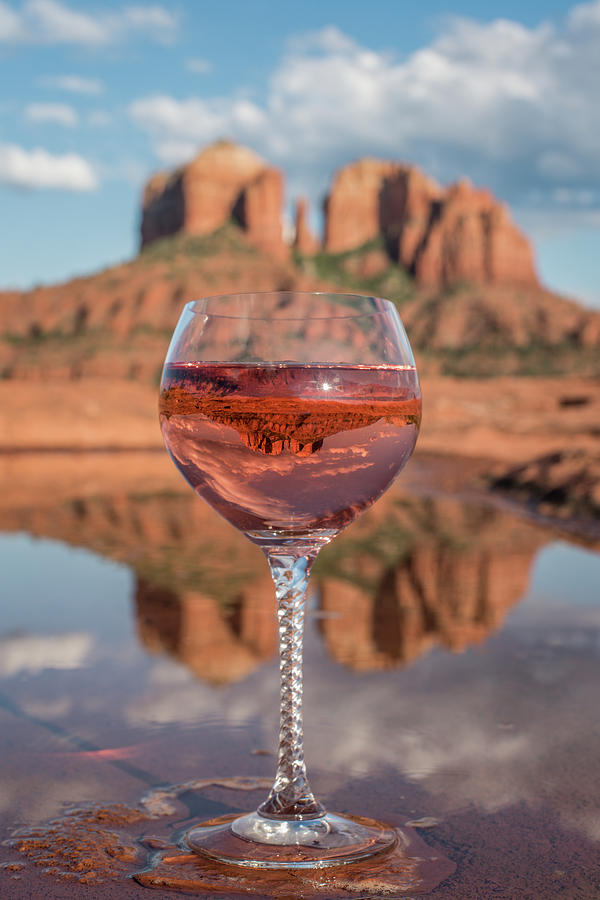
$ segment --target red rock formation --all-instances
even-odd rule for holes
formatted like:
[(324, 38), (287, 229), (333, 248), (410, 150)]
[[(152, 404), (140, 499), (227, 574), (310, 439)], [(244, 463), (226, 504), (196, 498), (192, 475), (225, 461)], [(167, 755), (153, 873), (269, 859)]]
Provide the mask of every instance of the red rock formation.
[(399, 261), (407, 269), (411, 269), (418, 250), (425, 240), (429, 230), (433, 206), (443, 197), (443, 192), (439, 185), (414, 167), (398, 165), (394, 174), (385, 179), (380, 190), (380, 227), (385, 237), (387, 246), (391, 256)]
[(302, 256), (311, 256), (318, 252), (319, 248), (319, 243), (312, 233), (308, 225), (307, 202), (305, 198), (297, 198), (295, 208), (295, 230), (294, 247)]
[[(544, 515), (567, 519), (589, 520), (594, 523), (596, 532), (600, 533), (600, 453), (598, 449), (571, 448), (536, 457), (524, 464), (509, 467), (496, 474), (492, 484), (495, 489), (507, 492), (519, 499), (536, 506)], [(593, 403), (591, 395), (579, 394), (559, 397), (559, 408), (570, 409)]]
[[(402, 317), (414, 347), (438, 353), (461, 348), (481, 350), (479, 372), (509, 375), (521, 372), (529, 361), (514, 350), (556, 345), (558, 356), (548, 355), (553, 370), (595, 377), (598, 366), (593, 352), (600, 342), (600, 314), (543, 290), (535, 283), (528, 243), (509, 220), (506, 210), (488, 195), (462, 182), (445, 192), (415, 168), (368, 159), (341, 172), (329, 200), (328, 248), (346, 249), (380, 234), (386, 239), (344, 258), (339, 271), (320, 275), (316, 266), (299, 266), (278, 257), (280, 174), (268, 168), (250, 151), (223, 142), (204, 151), (193, 163), (173, 175), (157, 174), (147, 184), (144, 199), (144, 242), (182, 230), (181, 239), (169, 242), (169, 247), (69, 282), (21, 291), (0, 291), (0, 386), (10, 378), (10, 389), (4, 385), (7, 429), (0, 426), (0, 442), (10, 444), (20, 427), (18, 444), (30, 438), (35, 417), (21, 415), (15, 393), (16, 385), (39, 380), (125, 379), (155, 384), (167, 348), (167, 334), (172, 332), (184, 303), (202, 296), (248, 291), (325, 291), (346, 288), (348, 278), (373, 279), (381, 275), (381, 292), (395, 296), (401, 277), (390, 265), (390, 255), (432, 287), (455, 280), (485, 280), (485, 284), (455, 284), (452, 292), (415, 291), (402, 302)], [(339, 318), (332, 322), (308, 321), (302, 338), (308, 342), (326, 339), (351, 340), (347, 325)], [(64, 440), (43, 403), (39, 406), (45, 424), (34, 441), (37, 446)], [(79, 436), (88, 413), (73, 416), (69, 439), (89, 445), (91, 438)], [(441, 359), (429, 354), (419, 360), (421, 370), (438, 371)], [(234, 213), (244, 220), (244, 229), (233, 221), (214, 234), (214, 228)], [(251, 240), (264, 244), (270, 254), (248, 252)], [(496, 365), (487, 350), (490, 345), (502, 352)], [(210, 232), (190, 241), (186, 231)], [(93, 384), (87, 389), (104, 398), (105, 391)], [(36, 395), (32, 388), (22, 395), (30, 404)], [(496, 456), (496, 440), (483, 453)], [(536, 364), (542, 373), (546, 357)], [(98, 441), (99, 428), (89, 432)]]
[(281, 214), (283, 199), (283, 176), (278, 170), (270, 168), (264, 170), (251, 182), (245, 186), (241, 193), (236, 209), (239, 220), (246, 232), (248, 239), (274, 258), (285, 259), (289, 251), (283, 240)]
[(512, 224), (507, 208), (497, 202), (488, 213), (486, 224), (488, 235), (486, 264), (489, 281), (495, 283), (508, 282), (512, 283), (533, 284), (537, 283), (531, 247), (527, 238)]
[(478, 284), (500, 284), (537, 285), (531, 246), (525, 237), (510, 220), (507, 210), (488, 191), (475, 189), (467, 180), (462, 180), (444, 190), (414, 167), (366, 158), (339, 171), (326, 202), (325, 248), (330, 252), (340, 252), (358, 247), (379, 235), (383, 236), (389, 254), (413, 274), (419, 283), (431, 287), (442, 287), (462, 281)]
[(432, 286), (452, 284), (462, 280), (478, 284), (496, 284), (503, 283), (533, 285), (537, 283), (530, 244), (510, 220), (507, 210), (487, 191), (475, 189), (467, 180), (462, 180), (449, 188), (444, 199), (439, 203), (431, 227), (413, 261), (414, 274), (421, 284)]
[(335, 177), (331, 191), (325, 201), (325, 248), (328, 252), (337, 253), (357, 247), (371, 240), (380, 233), (380, 194), (382, 185), (385, 179), (394, 175), (398, 167), (390, 162), (369, 158), (364, 159), (340, 169)]
[(141, 235), (142, 247), (159, 238), (178, 233), (201, 235), (215, 231), (233, 216), (237, 217), (252, 242), (277, 258), (285, 257), (287, 250), (282, 234), (281, 211), (283, 190), (281, 173), (269, 167), (252, 151), (228, 141), (220, 141), (203, 150), (197, 157), (171, 174), (161, 173), (154, 175), (146, 185), (143, 196)]

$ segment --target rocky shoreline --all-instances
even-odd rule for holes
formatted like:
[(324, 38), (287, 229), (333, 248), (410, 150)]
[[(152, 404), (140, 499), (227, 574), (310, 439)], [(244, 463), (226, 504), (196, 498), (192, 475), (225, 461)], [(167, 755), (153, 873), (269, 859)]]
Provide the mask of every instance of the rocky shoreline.
[(492, 490), (506, 495), (545, 519), (549, 519), (581, 532), (600, 536), (600, 454), (579, 449), (573, 449), (546, 454), (523, 464), (506, 468), (491, 477), (489, 483)]

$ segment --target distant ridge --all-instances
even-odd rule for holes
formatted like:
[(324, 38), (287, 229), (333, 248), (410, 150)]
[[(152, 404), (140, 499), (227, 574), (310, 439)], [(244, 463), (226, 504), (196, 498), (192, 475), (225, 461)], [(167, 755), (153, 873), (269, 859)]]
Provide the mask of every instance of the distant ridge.
[(202, 296), (253, 290), (339, 290), (387, 297), (398, 303), (422, 370), (461, 376), (575, 374), (600, 376), (600, 315), (541, 288), (535, 275), (530, 245), (494, 198), (462, 181), (445, 191), (411, 165), (366, 159), (343, 168), (336, 176), (328, 198), (324, 248), (317, 244), (307, 228), (305, 203), (298, 204), (298, 238), (294, 249), (283, 242), (281, 223), (281, 176), (252, 152), (226, 141), (205, 149), (188, 166), (153, 177), (144, 190), (142, 217), (143, 250), (137, 258), (89, 276), (34, 290), (0, 292), (0, 379), (108, 377), (156, 382), (170, 335), (184, 303)]
[[(332, 254), (354, 249), (381, 236), (390, 261), (399, 262), (419, 285), (434, 287), (448, 286), (467, 280), (475, 284), (538, 285), (530, 243), (511, 221), (508, 211), (489, 191), (474, 188), (466, 178), (444, 189), (413, 165), (368, 158), (346, 165), (336, 173), (325, 203), (324, 249)], [(145, 185), (142, 204), (141, 245), (145, 246), (162, 237), (178, 234), (205, 235), (233, 218), (251, 242), (276, 258), (286, 258), (282, 224), (283, 174), (266, 164), (252, 151), (228, 141), (220, 141), (205, 148), (187, 164), (170, 173), (156, 173)], [(319, 250), (306, 225), (306, 203), (297, 201), (295, 249), (306, 256)]]

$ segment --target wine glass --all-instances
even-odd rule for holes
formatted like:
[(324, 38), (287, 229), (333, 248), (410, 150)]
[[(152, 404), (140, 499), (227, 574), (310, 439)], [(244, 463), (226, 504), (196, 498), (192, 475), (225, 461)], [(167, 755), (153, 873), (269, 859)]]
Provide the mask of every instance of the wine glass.
[(320, 867), (357, 861), (392, 848), (398, 839), (395, 830), (368, 818), (329, 814), (309, 786), (303, 752), (302, 707), (302, 646), (306, 590), (311, 569), (320, 549), (381, 495), (410, 458), (417, 437), (421, 409), (419, 384), (410, 345), (394, 304), (378, 298), (328, 293), (274, 292), (211, 297), (186, 304), (169, 347), (161, 382), (160, 415), (163, 438), (173, 462), (198, 495), (265, 552), (275, 586), (279, 622), (281, 694), (278, 768), (271, 792), (256, 812), (197, 825), (185, 836), (190, 849), (227, 863), (270, 868)]

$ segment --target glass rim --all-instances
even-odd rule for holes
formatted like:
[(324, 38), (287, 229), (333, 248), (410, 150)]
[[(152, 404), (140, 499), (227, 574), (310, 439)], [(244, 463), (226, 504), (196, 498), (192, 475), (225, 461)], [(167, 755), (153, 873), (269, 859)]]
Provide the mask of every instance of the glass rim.
[[(314, 320), (337, 319), (357, 319), (372, 316), (384, 315), (390, 312), (399, 312), (393, 301), (373, 295), (365, 295), (348, 292), (324, 291), (296, 291), (290, 290), (274, 291), (237, 292), (228, 294), (211, 295), (187, 302), (183, 309), (194, 315), (200, 315), (211, 318), (280, 321), (304, 321), (309, 318)], [(205, 308), (210, 302), (240, 300), (250, 303), (253, 298), (284, 297), (292, 297), (308, 298), (345, 298), (354, 302), (359, 301), (366, 306), (370, 303), (382, 307), (378, 308), (374, 305), (364, 309), (354, 309), (340, 306), (340, 313), (331, 310), (321, 315), (308, 314), (300, 315), (285, 315), (285, 307), (262, 315), (252, 312), (240, 313), (209, 311)]]

